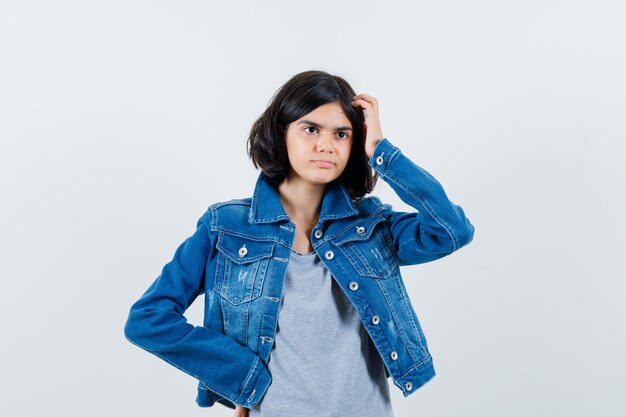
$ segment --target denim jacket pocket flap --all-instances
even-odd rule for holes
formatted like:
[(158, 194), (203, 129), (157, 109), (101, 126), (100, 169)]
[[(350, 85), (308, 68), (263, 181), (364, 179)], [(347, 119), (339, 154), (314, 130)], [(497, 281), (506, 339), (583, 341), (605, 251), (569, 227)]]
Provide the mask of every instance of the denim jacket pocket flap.
[(216, 245), (217, 249), (232, 261), (238, 264), (245, 264), (257, 261), (272, 256), (275, 244), (273, 241), (263, 241), (226, 234), (220, 234)]
[(356, 241), (364, 241), (370, 239), (372, 233), (376, 227), (376, 225), (385, 220), (383, 216), (377, 215), (359, 220), (352, 224), (351, 228), (344, 232), (333, 241), (334, 245), (340, 246), (346, 243)]
[(351, 227), (332, 241), (343, 253), (358, 274), (364, 277), (383, 279), (388, 278), (398, 265), (398, 259), (393, 247), (392, 238), (384, 217), (380, 215), (375, 215), (352, 223)]
[(274, 250), (275, 242), (258, 240), (222, 233), (219, 237), (216, 245), (219, 253), (217, 259), (215, 289), (219, 294), (233, 305), (242, 305), (258, 298), (261, 294), (270, 261)]

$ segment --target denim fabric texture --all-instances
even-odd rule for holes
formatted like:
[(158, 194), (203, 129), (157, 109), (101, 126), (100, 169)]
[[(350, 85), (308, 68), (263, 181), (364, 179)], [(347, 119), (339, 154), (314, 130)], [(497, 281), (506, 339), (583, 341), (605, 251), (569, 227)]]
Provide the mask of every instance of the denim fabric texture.
[[(252, 409), (264, 395), (272, 379), (267, 366), (275, 335), (283, 283), (295, 234), (295, 227), (283, 207), (276, 190), (260, 172), (251, 198), (237, 199), (212, 204), (198, 221), (196, 231), (182, 243), (156, 279), (131, 307), (124, 329), (125, 336), (129, 341), (199, 380), (196, 401), (199, 406), (210, 407), (217, 402), (231, 408), (237, 405)], [(408, 158), (386, 138), (382, 138), (368, 162), (378, 174), (414, 212), (399, 212), (373, 195), (354, 201), (343, 186), (335, 180), (326, 186), (316, 227), (312, 229), (310, 239), (314, 249), (354, 306), (384, 363), (386, 374), (407, 397), (435, 376), (435, 371), (426, 340), (402, 279), (400, 267), (428, 262), (441, 258), (461, 248), (473, 239), (474, 229), (461, 207), (450, 201), (440, 183), (431, 175)], [(205, 294), (203, 327), (188, 323), (183, 313), (200, 294)]]

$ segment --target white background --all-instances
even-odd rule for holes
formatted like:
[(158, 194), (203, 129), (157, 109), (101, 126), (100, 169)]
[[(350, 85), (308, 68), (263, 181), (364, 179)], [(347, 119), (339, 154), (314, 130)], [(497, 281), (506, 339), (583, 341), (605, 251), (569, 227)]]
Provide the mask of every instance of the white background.
[[(130, 306), (154, 280), (211, 202), (251, 196), (257, 173), (244, 151), (248, 131), (280, 85), (297, 72), (318, 68), (345, 77), (359, 93), (368, 93), (379, 99), (382, 132), (409, 157), (440, 180), (452, 200), (461, 205), (476, 228), (475, 241), (451, 256), (433, 263), (403, 268), (403, 275), (432, 352), (438, 376), (407, 399), (391, 384), (395, 416), (501, 417), (556, 416), (625, 416), (626, 406), (621, 397), (626, 383), (625, 276), (625, 157), (626, 73), (624, 7), (617, 1), (484, 1), (376, 2), (65, 1), (2, 1), (0, 8), (0, 243), (2, 266), (0, 300), (1, 416), (231, 416), (232, 411), (220, 405), (207, 409), (195, 405), (196, 380), (128, 342), (122, 332)], [(382, 179), (373, 193), (400, 210), (408, 209)], [(187, 312), (190, 322), (201, 323), (202, 298)]]

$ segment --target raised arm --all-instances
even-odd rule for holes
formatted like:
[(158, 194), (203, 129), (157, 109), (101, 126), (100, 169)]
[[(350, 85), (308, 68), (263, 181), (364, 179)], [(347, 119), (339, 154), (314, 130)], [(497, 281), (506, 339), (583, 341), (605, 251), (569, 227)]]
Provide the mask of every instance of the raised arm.
[(466, 217), (462, 208), (449, 200), (441, 184), (429, 173), (414, 163), (387, 139), (383, 138), (375, 148), (369, 162), (381, 178), (386, 181), (404, 202), (417, 210), (417, 212), (403, 212), (393, 211), (391, 205), (385, 204), (384, 216), (388, 219), (395, 248), (400, 260), (401, 265), (419, 264), (435, 260), (458, 250), (473, 239), (474, 227)]
[(386, 181), (404, 202), (415, 208), (418, 212), (401, 212), (393, 211), (391, 205), (387, 204), (383, 213), (389, 222), (394, 245), (401, 265), (417, 264), (432, 261), (454, 252), (471, 241), (474, 233), (474, 227), (466, 217), (462, 208), (449, 200), (441, 185), (433, 176), (410, 160), (382, 134), (378, 100), (367, 94), (359, 94), (354, 97), (353, 106), (362, 108), (364, 113), (365, 152), (369, 159), (369, 163), (382, 179)]

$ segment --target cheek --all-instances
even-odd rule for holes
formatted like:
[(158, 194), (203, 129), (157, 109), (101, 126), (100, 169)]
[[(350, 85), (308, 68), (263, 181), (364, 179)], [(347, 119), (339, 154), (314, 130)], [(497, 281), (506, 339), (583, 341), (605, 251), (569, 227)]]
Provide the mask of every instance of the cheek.
[(295, 165), (301, 164), (303, 160), (307, 158), (307, 151), (304, 147), (299, 144), (295, 141), (287, 142), (287, 148), (288, 158), (292, 166)]
[(343, 146), (342, 150), (344, 154), (346, 160), (346, 162), (349, 157), (352, 149), (352, 141), (348, 142)]

